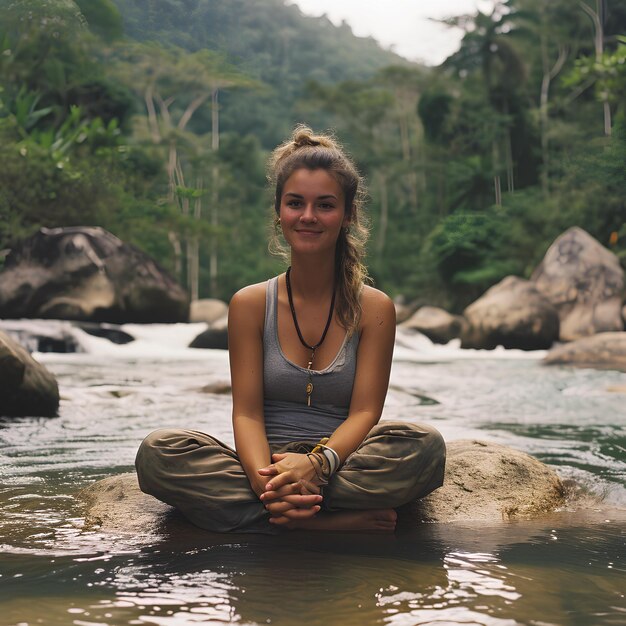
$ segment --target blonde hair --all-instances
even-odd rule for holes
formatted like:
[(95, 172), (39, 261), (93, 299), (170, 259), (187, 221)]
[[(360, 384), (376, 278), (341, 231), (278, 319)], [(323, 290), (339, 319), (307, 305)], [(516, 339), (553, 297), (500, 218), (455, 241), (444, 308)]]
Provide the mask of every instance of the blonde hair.
[[(268, 179), (275, 188), (274, 210), (278, 217), (284, 184), (297, 169), (324, 170), (336, 180), (342, 189), (345, 200), (345, 213), (350, 225), (341, 229), (335, 252), (335, 277), (338, 294), (336, 309), (339, 322), (351, 335), (358, 327), (362, 312), (360, 297), (364, 283), (369, 280), (367, 270), (363, 262), (369, 231), (367, 220), (362, 213), (365, 194), (364, 183), (354, 164), (334, 137), (327, 135), (315, 135), (311, 129), (304, 125), (297, 125), (289, 140), (280, 145), (273, 151), (269, 163)], [(280, 240), (278, 224), (275, 220), (269, 248), (271, 252), (289, 260), (289, 252)]]

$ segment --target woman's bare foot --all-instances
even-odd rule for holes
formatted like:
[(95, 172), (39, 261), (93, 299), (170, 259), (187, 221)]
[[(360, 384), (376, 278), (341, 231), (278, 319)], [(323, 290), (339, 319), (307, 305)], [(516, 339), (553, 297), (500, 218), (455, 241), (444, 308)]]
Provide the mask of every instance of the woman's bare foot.
[(290, 523), (284, 526), (291, 529), (363, 532), (393, 532), (396, 526), (397, 514), (394, 509), (377, 509), (373, 510), (363, 510), (320, 513), (311, 518)]

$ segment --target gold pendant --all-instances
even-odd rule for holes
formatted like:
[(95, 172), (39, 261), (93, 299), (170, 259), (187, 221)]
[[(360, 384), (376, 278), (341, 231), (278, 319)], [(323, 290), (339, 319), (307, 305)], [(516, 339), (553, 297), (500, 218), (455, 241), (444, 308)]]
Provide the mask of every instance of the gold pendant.
[(312, 376), (311, 371), (315, 354), (315, 349), (313, 349), (309, 360), (307, 369), (308, 371), (308, 382), (306, 387), (307, 401), (307, 406), (310, 407), (311, 405), (311, 397), (314, 387), (312, 381)]
[(307, 406), (311, 407), (311, 396), (313, 389), (313, 384), (310, 380), (306, 386), (307, 402)]

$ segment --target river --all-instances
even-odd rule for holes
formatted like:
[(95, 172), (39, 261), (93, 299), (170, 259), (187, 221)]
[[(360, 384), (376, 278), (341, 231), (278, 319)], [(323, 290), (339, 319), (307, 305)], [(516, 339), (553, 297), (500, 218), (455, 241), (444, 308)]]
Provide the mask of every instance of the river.
[(230, 396), (202, 390), (209, 383), (228, 383), (227, 353), (183, 348), (204, 327), (199, 325), (125, 326), (138, 340), (122, 346), (77, 331), (84, 354), (35, 354), (58, 377), (62, 398), (59, 417), (0, 420), (0, 625), (86, 626), (220, 624), (390, 625), (395, 626), (471, 624), (489, 626), (626, 625), (626, 373), (542, 366), (542, 353), (462, 351), (456, 345), (434, 346), (422, 336), (399, 335), (385, 417), (424, 421), (435, 425), (447, 440), (477, 438), (508, 445), (527, 452), (553, 466), (561, 476), (598, 499), (594, 506), (574, 506), (535, 521), (516, 521), (493, 524), (428, 524), (400, 529), (393, 535), (289, 533), (285, 536), (218, 535), (200, 531), (181, 520), (134, 535), (107, 533), (86, 524), (78, 490), (101, 478), (132, 470), (135, 452), (142, 437), (161, 425), (206, 430), (231, 445)]

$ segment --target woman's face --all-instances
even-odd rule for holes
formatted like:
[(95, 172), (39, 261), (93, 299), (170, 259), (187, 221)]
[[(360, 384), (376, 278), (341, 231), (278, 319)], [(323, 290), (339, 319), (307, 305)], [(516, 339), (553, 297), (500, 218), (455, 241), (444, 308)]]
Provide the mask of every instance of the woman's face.
[(345, 211), (345, 196), (338, 182), (326, 170), (320, 169), (311, 170), (302, 168), (294, 171), (284, 184), (281, 198), (279, 215), (283, 234), (293, 251), (307, 252), (334, 251), (341, 229), (350, 223)]

